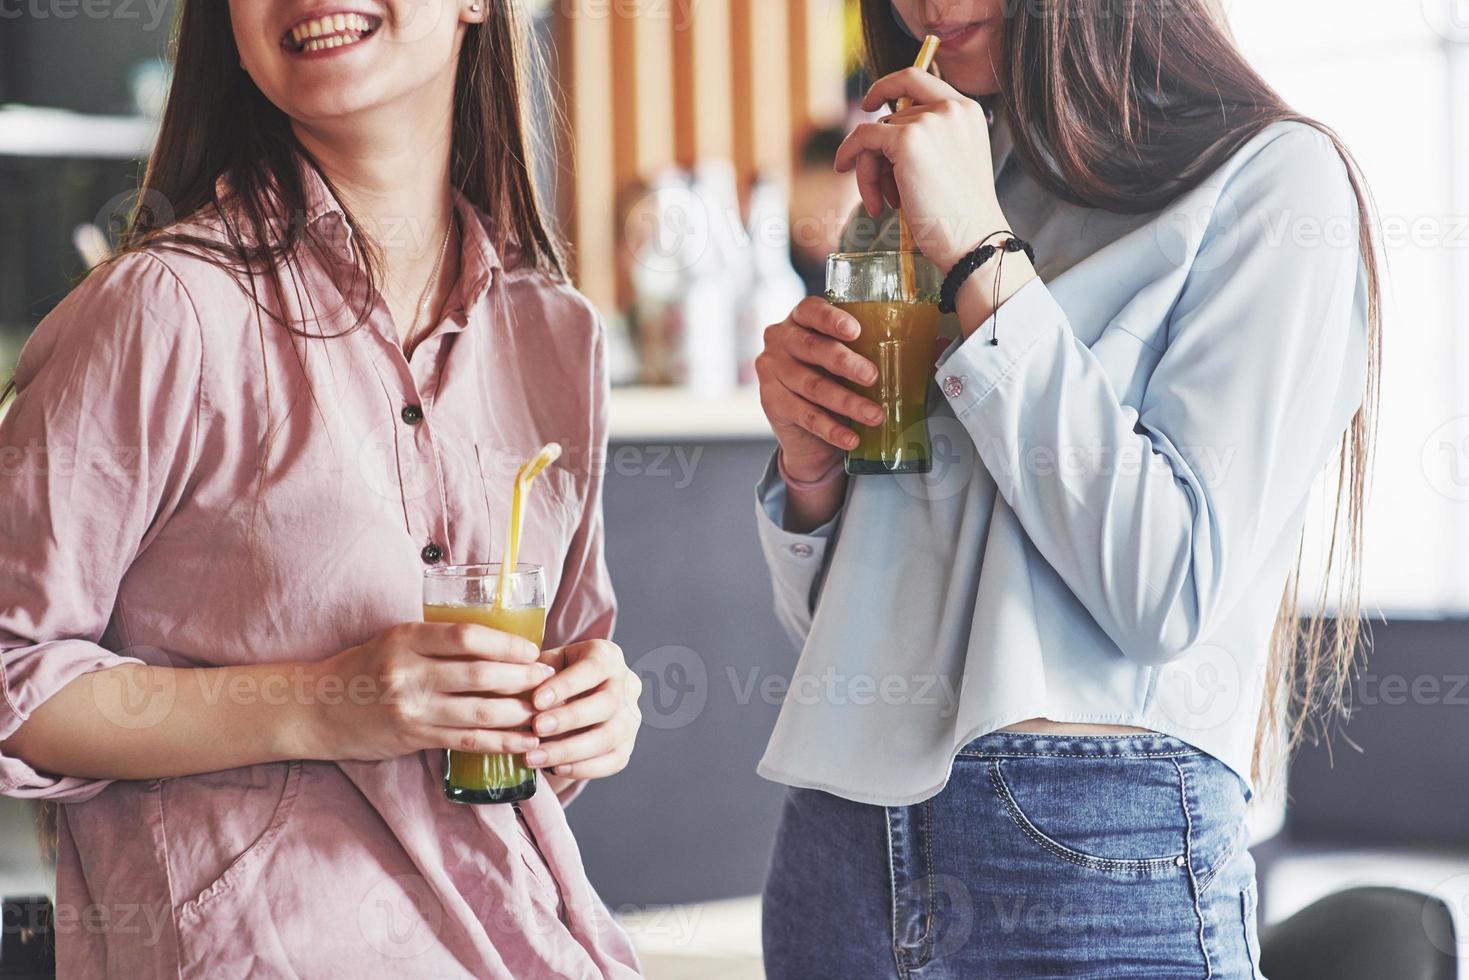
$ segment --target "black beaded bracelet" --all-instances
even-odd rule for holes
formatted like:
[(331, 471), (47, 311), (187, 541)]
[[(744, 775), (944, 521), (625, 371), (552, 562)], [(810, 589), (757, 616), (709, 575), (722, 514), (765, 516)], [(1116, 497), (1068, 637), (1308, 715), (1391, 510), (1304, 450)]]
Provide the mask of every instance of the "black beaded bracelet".
[[(940, 291), (939, 308), (940, 312), (947, 314), (956, 312), (956, 300), (958, 291), (970, 276), (999, 252), (1015, 252), (1024, 251), (1033, 263), (1035, 256), (1031, 244), (1012, 235), (1006, 241), (996, 244), (981, 244), (957, 261), (946, 275)], [(985, 242), (994, 237), (1000, 232), (986, 237)]]

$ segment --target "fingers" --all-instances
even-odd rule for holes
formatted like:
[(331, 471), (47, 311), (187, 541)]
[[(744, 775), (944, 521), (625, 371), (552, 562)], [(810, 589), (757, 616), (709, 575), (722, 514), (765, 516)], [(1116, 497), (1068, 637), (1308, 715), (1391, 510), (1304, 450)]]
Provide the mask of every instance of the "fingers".
[(507, 730), (473, 729), (446, 727), (437, 727), (429, 729), (429, 737), (436, 747), (462, 752), (485, 753), (489, 754), (526, 752), (534, 749), (539, 743), (535, 737), (527, 733)]
[(839, 147), (834, 159), (834, 167), (837, 172), (844, 173), (854, 169), (859, 158), (865, 154), (875, 154), (895, 162), (902, 144), (902, 128), (878, 123), (863, 123), (854, 128)]
[(577, 733), (554, 739), (545, 740), (537, 747), (526, 752), (526, 764), (536, 768), (554, 769), (558, 774), (568, 775), (559, 767), (590, 760), (612, 753), (630, 754), (639, 719), (633, 715), (620, 714), (611, 721)]
[(842, 343), (811, 329), (803, 329), (804, 324), (777, 324), (767, 332), (767, 345), (795, 360), (821, 368), (838, 377), (846, 378), (860, 385), (870, 385), (876, 382), (878, 374), (876, 366), (869, 360)]
[(597, 687), (612, 677), (615, 671), (625, 670), (620, 650), (609, 641), (596, 640), (572, 645), (564, 649), (562, 655), (564, 666), (551, 679), (544, 682), (533, 694), (533, 703), (536, 708), (544, 710)]
[[(534, 713), (524, 699), (509, 697), (498, 698), (468, 695), (435, 698), (425, 710), (424, 722), (436, 728), (487, 730), (520, 730), (530, 723)], [(518, 734), (527, 736), (531, 742), (524, 748), (533, 748), (537, 737), (521, 730)]]
[(842, 417), (870, 425), (876, 425), (882, 421), (883, 409), (878, 403), (852, 391), (826, 375), (800, 364), (793, 364), (781, 381), (788, 390), (814, 405), (833, 411)]
[(885, 187), (883, 179), (884, 173), (891, 174), (891, 166), (885, 158), (873, 153), (862, 153), (857, 157), (855, 165), (855, 177), (859, 195), (869, 216), (875, 218), (882, 213), (886, 196), (884, 192)]
[(845, 450), (855, 449), (860, 440), (856, 433), (835, 416), (800, 397), (778, 382), (774, 389), (767, 394), (762, 388), (762, 398), (773, 417), (783, 419), (837, 448)]
[(543, 663), (522, 664), (480, 660), (464, 661), (443, 660), (429, 665), (429, 671), (434, 690), (445, 693), (521, 695), (531, 690), (554, 674), (553, 668)]
[(869, 112), (875, 111), (884, 104), (907, 96), (916, 105), (964, 97), (947, 83), (933, 75), (910, 66), (882, 77), (871, 86), (863, 99), (862, 108)]
[(535, 662), (540, 653), (535, 644), (519, 636), (473, 623), (414, 623), (401, 626), (403, 643), (421, 654), (432, 657), (473, 657), (507, 662), (530, 663)]
[(557, 775), (577, 779), (601, 778), (613, 775), (623, 770), (628, 764), (629, 754), (622, 751), (614, 751), (591, 759), (556, 765), (553, 770)]
[[(853, 316), (819, 296), (812, 296), (804, 299), (793, 309), (790, 319), (799, 325), (842, 341), (855, 340), (860, 334), (860, 326)], [(767, 341), (771, 338), (767, 330)]]
[(532, 727), (536, 735), (544, 737), (554, 734), (572, 732), (604, 723), (615, 716), (622, 706), (622, 695), (609, 684), (604, 684), (592, 692), (573, 699), (550, 710), (543, 711), (535, 717)]

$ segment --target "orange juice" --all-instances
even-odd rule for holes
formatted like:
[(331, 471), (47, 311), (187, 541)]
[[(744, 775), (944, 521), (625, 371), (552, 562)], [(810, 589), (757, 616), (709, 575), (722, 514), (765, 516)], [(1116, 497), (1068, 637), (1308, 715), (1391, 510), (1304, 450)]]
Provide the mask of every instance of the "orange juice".
[(877, 384), (869, 388), (843, 379), (848, 388), (881, 404), (887, 412), (883, 421), (871, 426), (853, 420), (852, 425), (859, 437), (859, 445), (847, 453), (846, 471), (850, 474), (896, 473), (925, 473), (930, 469), (930, 449), (926, 421), (926, 399), (941, 315), (933, 302), (890, 300), (866, 300), (835, 303), (860, 323), (861, 335), (847, 345), (877, 366), (880, 375)]
[[(526, 765), (523, 755), (470, 753), (449, 751), (446, 789), (449, 796), (459, 802), (512, 802), (530, 797), (535, 791), (536, 772)], [(539, 647), (543, 640), (546, 612), (543, 607), (503, 608), (492, 605), (425, 604), (423, 610), (425, 622), (478, 624), (525, 638)]]

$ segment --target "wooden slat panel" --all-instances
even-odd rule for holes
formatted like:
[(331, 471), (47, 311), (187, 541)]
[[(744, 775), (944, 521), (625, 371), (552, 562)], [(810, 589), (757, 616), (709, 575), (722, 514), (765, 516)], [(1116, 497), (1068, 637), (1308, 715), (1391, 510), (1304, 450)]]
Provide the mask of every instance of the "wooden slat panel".
[(841, 122), (845, 110), (843, 88), (844, 54), (844, 30), (842, 0), (789, 0), (790, 88), (791, 122), (793, 134), (798, 138), (811, 128)]
[(616, 185), (619, 190), (636, 179), (649, 177), (673, 161), (673, 6), (666, 0), (617, 0), (611, 20), (612, 76)]
[(733, 149), (733, 121), (730, 30), (731, 26), (730, 0), (673, 0), (674, 20), (674, 56), (675, 156), (680, 165), (689, 168), (702, 159), (730, 159)]
[(756, 172), (768, 172), (788, 186), (793, 148), (789, 98), (790, 62), (788, 0), (731, 0), (733, 73), (733, 137), (734, 159), (741, 188), (745, 187)]
[(599, 0), (566, 0), (556, 5), (557, 68), (568, 130), (569, 145), (563, 149), (560, 202), (564, 228), (574, 250), (575, 282), (593, 303), (604, 309), (612, 308), (615, 298), (615, 230), (613, 171), (609, 164), (613, 157), (612, 68), (612, 18)]

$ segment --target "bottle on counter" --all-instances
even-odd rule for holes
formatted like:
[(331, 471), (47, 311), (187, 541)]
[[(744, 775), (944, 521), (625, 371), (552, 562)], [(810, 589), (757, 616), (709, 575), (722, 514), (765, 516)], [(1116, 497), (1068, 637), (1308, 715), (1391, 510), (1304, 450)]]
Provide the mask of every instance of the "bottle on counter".
[(788, 195), (783, 185), (768, 175), (762, 174), (756, 177), (750, 192), (747, 230), (751, 273), (748, 289), (743, 295), (738, 314), (737, 345), (737, 378), (742, 385), (755, 383), (754, 361), (763, 348), (765, 327), (784, 319), (806, 295), (805, 285), (790, 260), (790, 212)]

